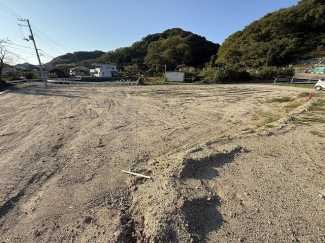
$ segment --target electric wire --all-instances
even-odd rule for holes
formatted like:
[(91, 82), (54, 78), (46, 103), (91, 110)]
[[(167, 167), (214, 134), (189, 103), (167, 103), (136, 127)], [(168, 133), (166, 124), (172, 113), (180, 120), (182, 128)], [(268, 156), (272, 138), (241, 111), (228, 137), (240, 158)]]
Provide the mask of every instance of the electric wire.
[[(35, 35), (39, 37), (43, 41), (56, 50), (60, 53), (64, 52), (62, 51), (70, 53), (72, 49), (72, 53), (70, 54), (74, 55), (78, 63), (78, 59), (77, 56), (73, 53), (73, 49), (72, 48), (59, 43), (52, 38), (50, 37), (34, 25), (32, 25)], [(0, 2), (0, 8), (18, 20), (24, 19), (23, 18), (23, 17), (13, 10), (4, 4)], [(17, 24), (19, 25), (19, 28), (22, 38), (25, 39), (24, 36), (22, 25)], [(63, 61), (68, 61), (73, 58), (72, 57), (66, 60), (57, 57)], [(2, 17), (3, 17), (10, 21), (14, 23), (14, 22), (7, 18), (2, 15)], [(61, 50), (57, 49), (60, 48)]]
[(13, 42), (5, 43), (8, 45), (12, 45), (20, 47), (34, 50), (34, 48), (20, 45), (12, 43)]

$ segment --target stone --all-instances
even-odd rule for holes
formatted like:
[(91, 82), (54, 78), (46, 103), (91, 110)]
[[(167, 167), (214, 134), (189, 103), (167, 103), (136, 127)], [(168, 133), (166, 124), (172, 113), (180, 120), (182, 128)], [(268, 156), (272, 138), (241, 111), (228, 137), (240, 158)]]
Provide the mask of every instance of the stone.
[(324, 189), (320, 191), (319, 190), (319, 195), (321, 198), (325, 198), (325, 189)]

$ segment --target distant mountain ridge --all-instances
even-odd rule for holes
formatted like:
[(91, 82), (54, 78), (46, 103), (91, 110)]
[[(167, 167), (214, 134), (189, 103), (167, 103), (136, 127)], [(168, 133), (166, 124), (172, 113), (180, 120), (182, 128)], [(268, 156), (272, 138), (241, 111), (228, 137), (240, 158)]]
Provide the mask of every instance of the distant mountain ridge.
[[(207, 40), (203, 37), (188, 31), (185, 31), (179, 28), (172, 28), (174, 29), (169, 29), (161, 33), (151, 34), (134, 43), (129, 47), (123, 47), (105, 53), (100, 51), (67, 53), (52, 60), (51, 63), (55, 65), (62, 64), (72, 64), (88, 66), (95, 62), (114, 63), (120, 66), (127, 65), (133, 65), (135, 64), (141, 66), (149, 64), (150, 62), (145, 60), (146, 56), (148, 55), (149, 47), (152, 43), (156, 42), (164, 45), (171, 53), (166, 52), (161, 55), (166, 55), (167, 60), (173, 58), (182, 63), (177, 63), (178, 65), (203, 66), (207, 62), (209, 62), (212, 55), (216, 54), (220, 45)], [(178, 59), (183, 55), (187, 54), (188, 59)], [(174, 52), (178, 52), (176, 57)], [(165, 45), (170, 44), (169, 47)]]
[(50, 62), (52, 65), (65, 64), (69, 64), (78, 62), (91, 59), (95, 59), (100, 57), (105, 54), (105, 52), (97, 50), (93, 51), (79, 51), (72, 53), (67, 53), (63, 55), (57, 57), (50, 61)]

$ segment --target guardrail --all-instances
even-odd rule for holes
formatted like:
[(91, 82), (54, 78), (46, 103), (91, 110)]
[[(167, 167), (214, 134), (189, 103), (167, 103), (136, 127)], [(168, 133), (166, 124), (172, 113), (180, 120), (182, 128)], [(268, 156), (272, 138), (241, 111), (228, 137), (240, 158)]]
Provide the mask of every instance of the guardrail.
[[(139, 82), (137, 81), (105, 81), (97, 82), (87, 81), (83, 81), (80, 79), (60, 78), (56, 79), (48, 79), (46, 80), (50, 83), (59, 84), (101, 84), (120, 85), (138, 85)], [(26, 82), (41, 82), (44, 80), (40, 79), (21, 79), (23, 80), (18, 80), (6, 81), (6, 83), (11, 84), (17, 83), (15, 84)]]
[(6, 83), (11, 84), (11, 83), (15, 83), (30, 82), (41, 82), (44, 80), (40, 79), (21, 79), (23, 80), (18, 80), (6, 81)]
[(276, 78), (274, 81), (274, 83), (289, 83), (294, 84), (292, 83), (299, 84), (305, 84), (312, 83), (313, 84), (317, 83), (318, 79), (311, 79), (313, 78), (305, 79), (300, 79), (292, 77), (293, 78)]
[(118, 85), (138, 85), (139, 82), (137, 81), (110, 81), (104, 82), (106, 81), (98, 82), (85, 81), (77, 80), (73, 80), (66, 78), (68, 79), (61, 78), (63, 79), (48, 79), (49, 84), (50, 83), (61, 84), (101, 84)]

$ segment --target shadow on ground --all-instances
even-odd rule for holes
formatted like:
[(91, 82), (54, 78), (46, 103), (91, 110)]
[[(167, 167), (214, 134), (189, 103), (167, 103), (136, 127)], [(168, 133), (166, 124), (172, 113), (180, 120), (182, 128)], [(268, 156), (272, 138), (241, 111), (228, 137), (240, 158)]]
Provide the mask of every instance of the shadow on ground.
[(89, 97), (78, 95), (80, 92), (72, 90), (66, 91), (62, 91), (56, 88), (51, 87), (45, 88), (41, 87), (38, 85), (31, 85), (29, 86), (25, 86), (21, 87), (17, 86), (11, 87), (9, 88), (11, 93), (15, 93), (19, 94), (30, 95), (50, 96), (56, 96), (60, 97), (73, 98), (86, 99)]

